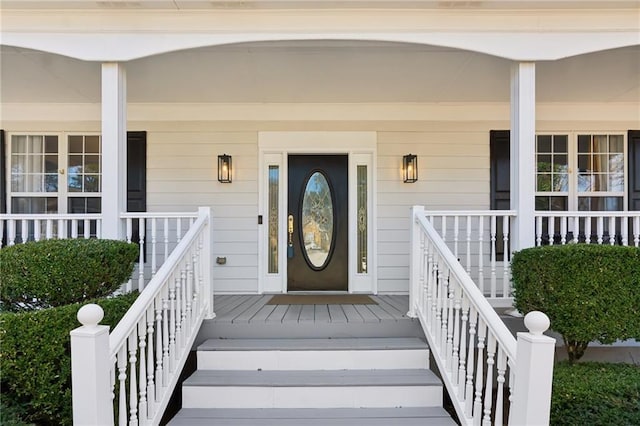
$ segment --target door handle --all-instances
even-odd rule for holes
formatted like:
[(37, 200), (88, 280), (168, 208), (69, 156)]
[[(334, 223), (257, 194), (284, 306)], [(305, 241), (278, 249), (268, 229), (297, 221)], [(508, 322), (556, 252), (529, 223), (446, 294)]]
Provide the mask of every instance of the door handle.
[(292, 214), (288, 215), (288, 239), (287, 256), (288, 258), (292, 258), (294, 254), (293, 247), (293, 243), (292, 239), (294, 227), (294, 218)]

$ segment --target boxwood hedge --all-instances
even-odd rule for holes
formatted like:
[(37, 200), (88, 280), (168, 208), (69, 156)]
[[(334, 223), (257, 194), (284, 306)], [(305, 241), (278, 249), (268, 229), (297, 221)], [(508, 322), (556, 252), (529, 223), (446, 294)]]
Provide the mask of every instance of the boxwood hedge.
[[(72, 423), (70, 339), (69, 332), (80, 325), (76, 317), (80, 304), (66, 306), (21, 313), (0, 313), (0, 354), (1, 388), (3, 405), (9, 406), (21, 413), (22, 420), (38, 424), (70, 425)], [(109, 325), (113, 328), (135, 300), (137, 292), (109, 299), (102, 299), (95, 302), (103, 308), (105, 315), (101, 324)]]
[(138, 253), (137, 245), (115, 240), (79, 239), (57, 240), (53, 239), (27, 243), (3, 248), (0, 252), (0, 302), (3, 310), (14, 312), (59, 306), (107, 296), (111, 294), (131, 276)]
[(589, 342), (596, 340), (606, 344), (612, 343), (619, 339), (640, 338), (640, 251), (639, 247), (580, 244), (545, 246), (526, 249), (514, 254), (512, 261), (512, 276), (516, 309), (526, 314), (534, 310), (544, 311), (551, 319), (551, 328), (563, 335), (570, 362), (581, 358)]
[(624, 364), (590, 363), (575, 363), (561, 362), (554, 365), (554, 372), (550, 424), (555, 425), (579, 426), (614, 425), (626, 426), (640, 425), (640, 366)]

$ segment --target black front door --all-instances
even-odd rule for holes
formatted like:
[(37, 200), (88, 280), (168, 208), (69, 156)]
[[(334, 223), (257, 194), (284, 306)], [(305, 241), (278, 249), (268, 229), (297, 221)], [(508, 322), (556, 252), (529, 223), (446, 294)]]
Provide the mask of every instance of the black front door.
[(322, 290), (341, 291), (348, 291), (348, 155), (288, 155), (288, 240), (287, 255), (288, 291), (318, 291)]

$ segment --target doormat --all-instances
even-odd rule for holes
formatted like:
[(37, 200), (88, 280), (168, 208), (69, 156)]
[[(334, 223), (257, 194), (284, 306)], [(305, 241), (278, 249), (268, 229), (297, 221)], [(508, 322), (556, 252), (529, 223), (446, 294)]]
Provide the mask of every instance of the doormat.
[(339, 295), (296, 295), (285, 294), (281, 295), (275, 295), (265, 304), (270, 305), (327, 305), (350, 304), (376, 304), (378, 303), (366, 295), (351, 294)]

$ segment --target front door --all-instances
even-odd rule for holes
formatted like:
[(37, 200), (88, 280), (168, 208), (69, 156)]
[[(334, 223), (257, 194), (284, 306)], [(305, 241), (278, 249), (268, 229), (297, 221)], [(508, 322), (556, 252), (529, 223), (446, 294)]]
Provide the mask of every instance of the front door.
[(348, 155), (289, 155), (288, 160), (287, 277), (287, 291), (348, 291)]

